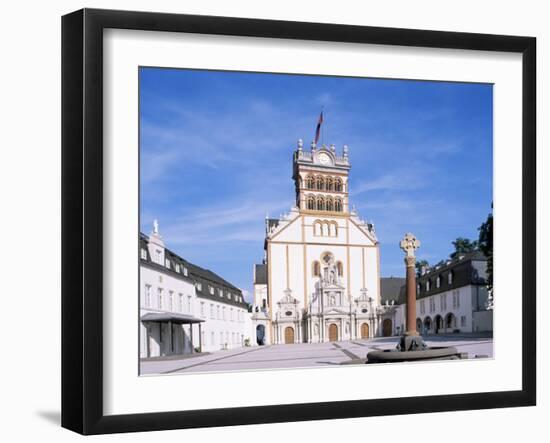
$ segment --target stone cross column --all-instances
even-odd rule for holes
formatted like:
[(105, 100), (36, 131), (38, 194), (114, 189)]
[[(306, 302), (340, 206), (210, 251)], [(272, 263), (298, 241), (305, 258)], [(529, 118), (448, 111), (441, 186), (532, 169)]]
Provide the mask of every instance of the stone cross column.
[(400, 243), (400, 247), (406, 254), (405, 260), (406, 268), (406, 330), (405, 335), (411, 335), (415, 336), (419, 335), (416, 329), (416, 277), (415, 262), (416, 264), (415, 250), (420, 247), (420, 241), (411, 233), (407, 233)]

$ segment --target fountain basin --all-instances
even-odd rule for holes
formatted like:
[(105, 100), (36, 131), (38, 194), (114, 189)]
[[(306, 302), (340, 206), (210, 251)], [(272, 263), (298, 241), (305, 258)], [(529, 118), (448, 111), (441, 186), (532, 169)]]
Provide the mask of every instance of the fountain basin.
[(467, 354), (459, 352), (455, 347), (431, 347), (412, 351), (402, 351), (395, 349), (375, 351), (372, 351), (367, 354), (367, 359), (366, 364), (375, 363), (388, 363), (414, 361), (439, 360), (453, 360), (467, 358)]

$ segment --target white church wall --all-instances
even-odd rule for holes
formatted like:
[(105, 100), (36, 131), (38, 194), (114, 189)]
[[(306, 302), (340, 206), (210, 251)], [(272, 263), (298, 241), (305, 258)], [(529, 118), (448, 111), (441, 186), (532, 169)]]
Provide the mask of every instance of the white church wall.
[(380, 291), (379, 248), (377, 247), (367, 247), (363, 248), (365, 255), (365, 274), (366, 286), (369, 292), (369, 296), (373, 297), (378, 306), (380, 303)]
[(301, 241), (301, 228), (300, 217), (299, 217), (288, 222), (282, 222), (282, 225), (277, 227), (271, 239), (274, 241)]
[(349, 222), (349, 230), (348, 228), (349, 236), (349, 243), (352, 244), (370, 245), (374, 245), (374, 243), (351, 219)]

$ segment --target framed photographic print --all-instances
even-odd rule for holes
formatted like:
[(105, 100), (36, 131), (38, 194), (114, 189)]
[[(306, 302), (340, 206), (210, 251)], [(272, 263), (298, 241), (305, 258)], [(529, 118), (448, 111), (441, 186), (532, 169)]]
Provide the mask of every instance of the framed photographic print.
[(535, 273), (536, 243), (535, 38), (251, 19), (84, 9), (62, 17), (62, 169), (63, 173), (62, 426), (84, 434), (93, 434), (535, 405), (536, 400)]

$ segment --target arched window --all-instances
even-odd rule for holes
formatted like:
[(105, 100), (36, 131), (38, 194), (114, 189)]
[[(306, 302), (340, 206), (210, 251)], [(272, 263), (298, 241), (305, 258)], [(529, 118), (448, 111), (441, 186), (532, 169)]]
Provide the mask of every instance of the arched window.
[(334, 210), (337, 212), (341, 212), (342, 210), (342, 200), (340, 198), (336, 198), (335, 201), (334, 206)]
[(341, 179), (340, 178), (336, 178), (334, 182), (334, 190), (340, 192), (343, 190), (343, 183)]
[(319, 196), (317, 198), (317, 210), (323, 211), (324, 209), (325, 211), (325, 202), (323, 197)]
[(314, 180), (313, 176), (309, 175), (306, 178), (306, 188), (309, 189), (314, 189)]
[(454, 273), (453, 271), (450, 271), (448, 275), (448, 284), (451, 285), (453, 283)]
[(332, 223), (331, 221), (332, 227), (332, 235), (335, 237), (339, 236), (338, 235), (338, 227), (337, 223), (333, 221)]
[(441, 284), (441, 276), (437, 276), (436, 281), (436, 288), (440, 288)]
[(327, 177), (326, 180), (326, 190), (328, 190), (330, 191), (334, 190), (334, 181), (332, 177)]
[(312, 265), (312, 272), (313, 276), (318, 277), (320, 276), (320, 264), (318, 261), (314, 261)]
[(319, 190), (324, 190), (324, 181), (323, 177), (319, 175), (319, 176), (316, 177), (316, 189)]
[(307, 209), (310, 210), (314, 210), (315, 208), (315, 197), (313, 196), (308, 196), (307, 199)]
[(334, 209), (334, 202), (332, 197), (327, 197), (326, 200), (326, 210), (329, 211), (333, 211)]
[(426, 283), (426, 291), (430, 291), (431, 287), (431, 283), (430, 280), (427, 280)]
[(314, 224), (314, 235), (317, 236), (321, 235), (321, 225), (320, 221), (315, 221)]
[(323, 224), (323, 232), (325, 236), (331, 236), (331, 229), (330, 225), (328, 221), (325, 221)]
[(343, 275), (343, 266), (342, 262), (338, 261), (336, 264), (338, 275), (340, 277), (344, 276)]

